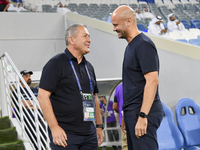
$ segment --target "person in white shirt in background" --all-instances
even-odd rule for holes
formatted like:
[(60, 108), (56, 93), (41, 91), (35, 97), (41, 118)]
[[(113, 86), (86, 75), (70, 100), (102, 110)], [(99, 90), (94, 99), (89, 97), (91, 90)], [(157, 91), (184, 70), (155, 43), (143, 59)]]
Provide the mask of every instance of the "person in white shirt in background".
[(143, 19), (148, 18), (154, 19), (153, 18), (155, 17), (151, 12), (150, 13), (148, 8), (144, 8), (143, 10), (142, 17)]
[(11, 3), (10, 2), (8, 9), (7, 8), (8, 11), (12, 10), (16, 10), (16, 7)]
[(26, 9), (22, 7), (20, 2), (18, 2), (16, 8), (11, 2), (9, 8), (8, 7), (8, 11), (12, 11), (13, 10), (17, 12), (24, 11), (28, 11)]
[(167, 25), (169, 32), (174, 32), (181, 31), (185, 30), (185, 28), (183, 24), (180, 22), (182, 21), (176, 20), (175, 15), (176, 14), (172, 13), (168, 15), (168, 21)]
[(17, 12), (24, 11), (28, 11), (23, 7), (22, 6), (20, 2), (19, 3), (18, 1), (17, 6), (16, 8)]
[(135, 11), (136, 17), (138, 20), (142, 20), (142, 16), (141, 12), (139, 8), (138, 7)]
[(71, 12), (67, 7), (66, 9), (66, 4), (64, 7), (61, 2), (59, 4), (58, 2), (57, 9), (57, 13), (62, 13), (63, 14), (67, 12)]
[(156, 16), (149, 24), (148, 29), (148, 33), (156, 35), (167, 35), (167, 28), (164, 27), (163, 22), (162, 24), (163, 18), (160, 16)]

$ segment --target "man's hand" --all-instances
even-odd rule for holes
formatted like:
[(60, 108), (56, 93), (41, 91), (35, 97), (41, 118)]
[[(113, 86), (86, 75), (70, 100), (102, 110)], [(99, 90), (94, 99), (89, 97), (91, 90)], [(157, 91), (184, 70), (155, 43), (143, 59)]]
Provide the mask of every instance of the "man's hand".
[(104, 138), (104, 134), (102, 128), (96, 128), (97, 139), (98, 141), (98, 146), (100, 146), (103, 142)]
[(178, 21), (177, 20), (176, 25), (180, 24), (180, 21)]
[(122, 131), (126, 134), (126, 128), (124, 120), (124, 118), (123, 116), (121, 123), (121, 127)]
[(167, 31), (167, 29), (163, 29), (162, 28), (161, 33), (166, 33)]
[(56, 127), (51, 128), (51, 130), (53, 141), (54, 144), (59, 146), (66, 147), (67, 145), (67, 141), (66, 143), (67, 137), (67, 136), (64, 130), (59, 126), (54, 126)]
[(135, 134), (137, 138), (138, 138), (146, 134), (147, 132), (146, 133), (147, 127), (147, 118), (145, 118), (139, 117), (135, 127)]

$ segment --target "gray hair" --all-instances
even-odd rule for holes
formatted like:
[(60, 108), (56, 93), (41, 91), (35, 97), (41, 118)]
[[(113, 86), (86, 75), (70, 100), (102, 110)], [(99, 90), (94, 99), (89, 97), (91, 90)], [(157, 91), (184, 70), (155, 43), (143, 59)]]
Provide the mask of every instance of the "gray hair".
[(78, 32), (77, 28), (80, 27), (85, 27), (86, 29), (86, 26), (82, 24), (74, 24), (70, 26), (69, 26), (66, 31), (65, 34), (65, 38), (66, 46), (69, 46), (69, 42), (68, 39), (70, 36), (75, 37), (76, 37)]

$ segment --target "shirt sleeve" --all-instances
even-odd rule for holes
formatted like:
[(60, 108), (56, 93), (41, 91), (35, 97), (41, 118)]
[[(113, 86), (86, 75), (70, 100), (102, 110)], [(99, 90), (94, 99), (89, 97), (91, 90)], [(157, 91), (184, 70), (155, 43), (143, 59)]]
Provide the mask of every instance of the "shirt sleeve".
[(159, 62), (158, 58), (157, 51), (154, 45), (149, 43), (149, 42), (146, 41), (142, 43), (138, 48), (137, 55), (138, 59), (141, 69), (141, 70), (143, 74), (154, 71), (159, 71)]
[(117, 103), (118, 103), (117, 96), (118, 98), (118, 86), (115, 91), (114, 98), (114, 102)]
[(40, 81), (39, 88), (41, 88), (51, 92), (55, 92), (57, 88), (58, 83), (60, 79), (61, 70), (60, 67), (59, 63), (54, 60), (50, 60), (44, 67), (42, 73), (42, 75)]
[(117, 103), (118, 103), (117, 97), (114, 97), (114, 102)]

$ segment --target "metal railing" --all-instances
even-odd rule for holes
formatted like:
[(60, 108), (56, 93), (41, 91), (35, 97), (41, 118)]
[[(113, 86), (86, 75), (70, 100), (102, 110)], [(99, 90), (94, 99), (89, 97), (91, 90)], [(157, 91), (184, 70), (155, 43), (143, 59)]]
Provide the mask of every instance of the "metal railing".
[[(15, 117), (17, 120), (21, 128), (22, 132), (22, 138), (24, 139), (28, 139), (33, 149), (44, 150), (50, 150), (50, 142), (48, 136), (47, 124), (45, 120), (43, 118), (41, 109), (39, 103), (37, 99), (23, 78), (20, 74), (17, 68), (7, 53), (4, 53), (0, 58), (2, 70), (0, 72), (3, 77), (4, 81), (5, 97), (6, 101), (2, 107), (4, 107), (6, 102), (7, 108), (4, 109), (7, 110), (9, 118), (11, 118)], [(32, 110), (27, 101), (28, 99), (33, 106)], [(22, 86), (23, 83), (25, 87)], [(21, 80), (22, 84), (20, 82)]]

